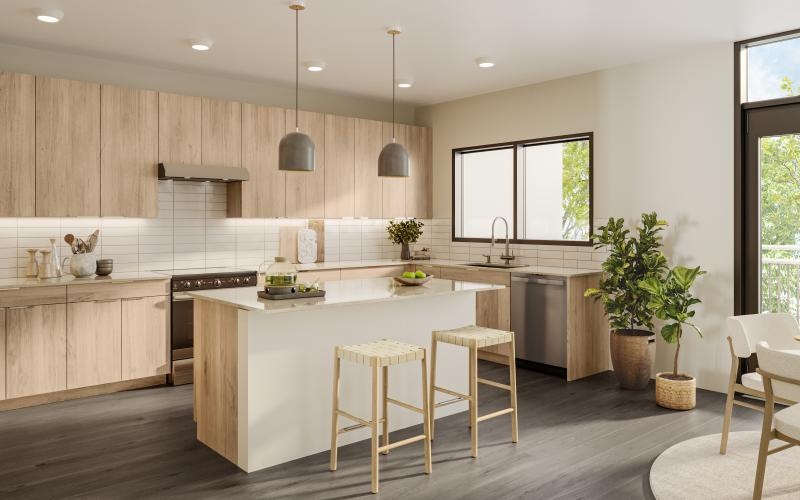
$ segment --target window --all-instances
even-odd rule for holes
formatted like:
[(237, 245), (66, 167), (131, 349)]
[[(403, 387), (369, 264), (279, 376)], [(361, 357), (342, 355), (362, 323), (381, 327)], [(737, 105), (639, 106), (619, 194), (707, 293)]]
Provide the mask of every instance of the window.
[[(488, 241), (491, 236), (492, 221), (499, 216), (508, 220), (510, 237), (516, 242), (550, 244), (588, 245), (591, 232), (592, 198), (592, 133), (523, 141), (479, 147), (453, 149), (453, 241)], [(496, 236), (505, 236), (505, 228), (501, 223)]]
[(800, 35), (795, 34), (790, 36), (764, 40), (746, 45), (743, 54), (746, 66), (746, 101), (750, 102), (789, 97), (800, 95)]

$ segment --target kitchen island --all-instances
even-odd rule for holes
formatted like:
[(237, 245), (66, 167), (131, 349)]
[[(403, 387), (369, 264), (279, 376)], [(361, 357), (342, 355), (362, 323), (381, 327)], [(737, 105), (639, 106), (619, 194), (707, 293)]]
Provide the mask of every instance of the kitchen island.
[[(333, 356), (334, 346), (363, 343), (384, 337), (430, 348), (431, 331), (474, 324), (476, 316), (476, 292), (500, 289), (504, 286), (437, 279), (418, 287), (399, 286), (389, 277), (323, 283), (326, 298), (270, 301), (258, 298), (256, 287), (189, 292), (194, 299), (195, 415), (199, 440), (248, 473), (329, 449)], [(370, 378), (367, 367), (343, 363), (340, 406), (352, 414), (364, 417), (369, 416)], [(467, 351), (451, 346), (442, 346), (438, 353), (437, 384), (459, 392), (467, 392)], [(390, 370), (389, 394), (394, 398), (421, 406), (417, 365), (399, 365)], [(422, 415), (393, 407), (389, 419), (390, 431), (422, 423)], [(341, 435), (339, 444), (344, 445), (367, 437), (366, 430)], [(439, 418), (467, 409), (465, 405), (447, 405), (436, 412)]]

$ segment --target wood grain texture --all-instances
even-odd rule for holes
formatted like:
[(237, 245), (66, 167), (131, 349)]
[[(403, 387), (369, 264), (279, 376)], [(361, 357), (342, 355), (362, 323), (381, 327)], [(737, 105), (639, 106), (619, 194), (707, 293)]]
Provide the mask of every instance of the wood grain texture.
[(6, 314), (6, 379), (7, 399), (66, 390), (66, 304), (51, 304), (7, 309)]
[(100, 84), (36, 76), (36, 216), (100, 216)]
[(233, 463), (238, 463), (238, 368), (237, 361), (238, 309), (205, 300), (196, 300), (194, 304), (195, 345), (194, 364), (195, 415), (197, 423), (197, 439)]
[(279, 229), (279, 254), (287, 259), (288, 262), (294, 263), (298, 262), (298, 249), (297, 235), (301, 227), (299, 226), (281, 226)]
[(157, 175), (158, 153), (158, 92), (111, 85), (102, 85), (101, 90), (101, 169), (100, 173), (101, 199), (101, 216), (139, 217), (156, 217), (158, 213), (158, 186)]
[(314, 230), (317, 236), (317, 257), (316, 262), (325, 262), (325, 220), (323, 219), (308, 220), (308, 228)]
[(67, 307), (67, 369), (67, 389), (72, 389), (121, 381), (121, 305), (119, 300), (69, 303)]
[(354, 200), (355, 196), (355, 118), (327, 114), (325, 118), (325, 152), (326, 156), (325, 173), (325, 190), (324, 194), (325, 218), (353, 217), (355, 212)]
[(354, 182), (354, 217), (381, 218), (383, 214), (382, 207), (383, 186), (381, 177), (378, 176), (378, 157), (384, 144), (383, 137), (383, 123), (379, 121), (362, 119), (355, 119)]
[(201, 145), (203, 165), (234, 167), (240, 167), (242, 160), (241, 152), (242, 142), (242, 104), (238, 102), (215, 99), (204, 97), (202, 101), (202, 134)]
[(66, 302), (66, 286), (43, 286), (41, 287), (24, 287), (17, 289), (10, 289), (0, 290), (0, 307), (8, 307), (49, 304), (62, 303)]
[(341, 270), (341, 280), (358, 279), (363, 279), (383, 277), (388, 277), (401, 276), (404, 271), (404, 265), (398, 265), (394, 266), (386, 266), (362, 268), (345, 268)]
[(406, 216), (425, 219), (432, 218), (432, 129), (428, 127), (412, 126), (407, 126), (408, 141), (410, 161), (410, 174), (406, 183)]
[(596, 301), (583, 295), (587, 288), (597, 287), (599, 283), (599, 275), (588, 275), (568, 277), (567, 285), (567, 379), (571, 381), (605, 371), (610, 369), (610, 356), (609, 352), (610, 326), (604, 314), (602, 303)]
[[(286, 172), (286, 216), (292, 218), (325, 218), (325, 166), (326, 162), (325, 139), (325, 114), (300, 110), (298, 118), (299, 131), (310, 136), (315, 145), (315, 170), (311, 172)], [(285, 133), (295, 132), (295, 110), (286, 109)]]
[(434, 277), (441, 278), (442, 267), (438, 266), (422, 264), (416, 264), (412, 270), (419, 270), (423, 272), (427, 275), (433, 275)]
[(3, 179), (3, 187), (0, 193), (0, 217), (31, 217), (35, 215), (35, 98), (36, 90), (35, 77), (31, 75), (7, 72), (0, 72), (0, 179)]
[(185, 164), (200, 164), (202, 160), (201, 152), (202, 124), (202, 106), (200, 97), (182, 95), (160, 92), (158, 97), (159, 101), (158, 127), (159, 139), (159, 162)]
[[(406, 190), (407, 178), (401, 178), (381, 177), (382, 187), (382, 218), (387, 219), (406, 216)], [(408, 126), (401, 124), (395, 124), (395, 137), (397, 142), (408, 148), (408, 143), (407, 134)], [(393, 127), (391, 122), (383, 122), (383, 145), (392, 141), (392, 129)]]
[(170, 301), (168, 297), (159, 296), (121, 300), (121, 306), (122, 328), (121, 333), (121, 380), (128, 380), (167, 374), (170, 370)]
[(242, 166), (248, 169), (250, 181), (228, 183), (228, 216), (235, 217), (269, 218), (286, 217), (285, 172), (278, 170), (278, 145), (285, 132), (285, 109), (244, 103), (242, 107)]
[(6, 400), (6, 309), (0, 307), (0, 400)]
[(154, 280), (152, 281), (134, 281), (127, 283), (88, 283), (69, 285), (67, 287), (66, 297), (68, 302), (74, 302), (117, 299), (138, 297), (157, 296), (165, 296), (170, 294), (170, 280)]
[(312, 284), (317, 280), (321, 283), (328, 281), (339, 281), (341, 278), (341, 274), (339, 269), (332, 269), (328, 270), (301, 271), (298, 274), (298, 281), (307, 284)]

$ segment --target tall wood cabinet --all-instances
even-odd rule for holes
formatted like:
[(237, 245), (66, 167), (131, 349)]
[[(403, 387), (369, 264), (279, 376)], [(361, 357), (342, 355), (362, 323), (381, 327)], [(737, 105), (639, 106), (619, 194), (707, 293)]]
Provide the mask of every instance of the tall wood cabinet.
[[(402, 177), (382, 177), (382, 217), (388, 219), (406, 216), (406, 178)], [(408, 150), (408, 126), (401, 124), (394, 124), (394, 136), (397, 142), (404, 145)], [(392, 141), (393, 124), (390, 122), (383, 122), (383, 143), (384, 145)]]
[(202, 135), (201, 140), (202, 164), (214, 166), (241, 167), (241, 143), (242, 139), (241, 128), (242, 119), (241, 114), (242, 108), (241, 103), (216, 99), (202, 98)]
[(157, 174), (158, 152), (158, 92), (104, 84), (101, 88), (101, 127), (100, 216), (142, 217), (156, 217), (158, 213), (158, 191)]
[(68, 303), (67, 308), (67, 390), (121, 381), (121, 312), (119, 299), (104, 300)]
[(407, 126), (408, 151), (410, 159), (410, 174), (406, 181), (405, 193), (406, 197), (405, 205), (405, 215), (409, 217), (422, 218), (432, 218), (432, 131), (429, 127)]
[(378, 158), (383, 145), (383, 124), (379, 121), (363, 119), (355, 119), (354, 186), (354, 203), (355, 217), (382, 218), (382, 193), (383, 189), (382, 180), (378, 175)]
[[(310, 136), (315, 145), (315, 170), (311, 172), (286, 172), (286, 216), (292, 218), (323, 218), (325, 211), (325, 166), (326, 162), (325, 139), (325, 115), (320, 113), (300, 111), (298, 117), (298, 123), (300, 131)], [(286, 109), (285, 133), (295, 132), (295, 111)]]
[(36, 90), (35, 77), (31, 75), (6, 72), (0, 72), (0, 178), (6, 186), (0, 196), (0, 217), (30, 217), (35, 215), (35, 96)]
[(350, 117), (325, 115), (325, 148), (326, 162), (324, 199), (325, 207), (324, 217), (329, 218), (354, 217), (355, 208), (354, 202), (355, 194), (355, 183), (354, 179), (355, 171), (355, 119)]
[(160, 92), (159, 96), (158, 129), (159, 139), (158, 143), (159, 153), (159, 162), (168, 163), (191, 164), (201, 164), (202, 110), (202, 101), (200, 97)]
[(95, 216), (100, 213), (100, 84), (45, 77), (36, 77), (36, 216)]

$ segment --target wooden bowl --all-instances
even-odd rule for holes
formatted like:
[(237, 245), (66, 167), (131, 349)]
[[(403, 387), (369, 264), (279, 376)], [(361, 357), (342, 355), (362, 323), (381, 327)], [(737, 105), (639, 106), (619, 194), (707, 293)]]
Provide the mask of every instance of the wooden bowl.
[(429, 275), (424, 278), (414, 278), (394, 277), (393, 279), (398, 283), (405, 286), (418, 286), (423, 285), (430, 281), (433, 277), (433, 275)]

